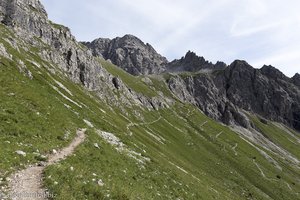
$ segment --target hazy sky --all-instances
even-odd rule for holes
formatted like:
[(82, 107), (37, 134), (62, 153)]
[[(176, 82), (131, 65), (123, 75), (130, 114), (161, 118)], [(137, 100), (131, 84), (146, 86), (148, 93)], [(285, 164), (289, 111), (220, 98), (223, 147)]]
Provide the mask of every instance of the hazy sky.
[(249, 64), (259, 68), (264, 64), (271, 64), (279, 69), (289, 76), (293, 76), (296, 72), (300, 72), (300, 0), (294, 0), (180, 0), (63, 0), (41, 0), (45, 7), (51, 20), (69, 27), (79, 41), (90, 41), (99, 37), (111, 38), (128, 34), (132, 34), (149, 43), (160, 53), (170, 60), (184, 56), (187, 51), (191, 50), (213, 62), (220, 60), (229, 64), (236, 59), (247, 60)]

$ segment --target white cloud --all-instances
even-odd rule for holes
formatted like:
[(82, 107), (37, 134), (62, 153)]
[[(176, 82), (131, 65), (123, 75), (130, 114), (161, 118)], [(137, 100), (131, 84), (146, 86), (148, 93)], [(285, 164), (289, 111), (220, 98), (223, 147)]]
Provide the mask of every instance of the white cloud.
[(187, 50), (192, 50), (212, 61), (222, 60), (229, 63), (236, 59), (245, 59), (256, 67), (260, 67), (264, 64), (272, 64), (290, 76), (300, 69), (294, 66), (300, 65), (300, 37), (300, 14), (297, 10), (300, 6), (300, 1), (296, 0), (213, 0), (209, 1), (201, 0), (188, 0), (184, 1), (178, 0), (113, 0), (109, 1), (101, 0), (89, 0), (85, 1), (75, 0), (41, 0), (45, 5), (51, 19), (70, 27), (74, 35), (80, 40), (90, 40), (100, 37), (111, 37), (121, 36), (128, 33), (138, 36), (145, 42), (152, 44), (157, 50), (171, 60), (183, 56)]
[(240, 24), (237, 22), (232, 25), (230, 32), (231, 32), (231, 36), (234, 37), (250, 36), (256, 34), (260, 32), (274, 30), (275, 28), (279, 28), (282, 23), (283, 22), (278, 21), (276, 22), (269, 23), (263, 24), (256, 24), (254, 25), (244, 24), (244, 22), (240, 22)]

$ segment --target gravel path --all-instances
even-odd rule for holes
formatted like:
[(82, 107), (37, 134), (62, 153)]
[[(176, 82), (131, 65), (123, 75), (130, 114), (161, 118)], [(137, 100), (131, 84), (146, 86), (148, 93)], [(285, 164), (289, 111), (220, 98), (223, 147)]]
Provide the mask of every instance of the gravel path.
[(68, 146), (54, 154), (49, 155), (48, 161), (42, 166), (31, 166), (25, 169), (14, 174), (10, 177), (9, 186), (10, 190), (9, 191), (9, 198), (13, 200), (45, 200), (52, 196), (43, 188), (43, 172), (46, 166), (52, 165), (66, 158), (67, 156), (72, 155), (76, 147), (82, 143), (85, 139), (85, 129), (80, 129), (77, 131), (77, 135), (72, 142)]

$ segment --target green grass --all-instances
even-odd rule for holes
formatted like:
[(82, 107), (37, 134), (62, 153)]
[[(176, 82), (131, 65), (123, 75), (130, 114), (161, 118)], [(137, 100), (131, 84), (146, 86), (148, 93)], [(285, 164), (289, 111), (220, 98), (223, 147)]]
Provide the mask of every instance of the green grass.
[(165, 97), (175, 98), (171, 91), (169, 89), (165, 81), (164, 80), (163, 76), (159, 75), (151, 75), (153, 76), (149, 76), (149, 80), (150, 79), (152, 83), (151, 87), (155, 88), (156, 91), (159, 91), (163, 93)]
[[(294, 138), (297, 138), (300, 142), (300, 135), (296, 133), (296, 134), (291, 130), (290, 129), (291, 135), (287, 133), (286, 132), (285, 134), (283, 129), (276, 126), (276, 123), (270, 121), (266, 124), (261, 122), (257, 117), (252, 117), (252, 120), (258, 129), (275, 144), (281, 147), (289, 152), (298, 159), (300, 159), (300, 150), (299, 145), (300, 143)], [(281, 125), (287, 130), (289, 130), (285, 125)]]
[(137, 77), (129, 74), (120, 68), (114, 65), (109, 62), (102, 59), (99, 59), (100, 62), (105, 69), (111, 74), (116, 77), (119, 77), (127, 86), (133, 90), (138, 93), (140, 93), (149, 97), (152, 97), (157, 96), (157, 92), (156, 91), (151, 89), (143, 82), (142, 83), (141, 77)]
[[(119, 153), (98, 136), (92, 129), (87, 142), (77, 150), (76, 156), (69, 158), (59, 165), (48, 168), (46, 175), (53, 177), (45, 182), (55, 193), (59, 193), (59, 199), (93, 199), (90, 192), (77, 192), (93, 188), (97, 194), (91, 193), (105, 199), (109, 194), (109, 199), (121, 199), (125, 197), (129, 199), (172, 199), (176, 198), (191, 199), (245, 199), (249, 198), (258, 199), (268, 199), (266, 195), (273, 199), (298, 199), (295, 193), (299, 188), (299, 183), (294, 175), (299, 176), (299, 170), (291, 169), (281, 172), (265, 159), (260, 153), (227, 127), (219, 124), (203, 115), (192, 106), (177, 104), (174, 108), (160, 110), (158, 114), (156, 111), (144, 112), (145, 121), (152, 124), (135, 125), (131, 127), (132, 136), (128, 136), (125, 126), (119, 126), (121, 130), (114, 132), (130, 148), (150, 158), (151, 162), (141, 169), (134, 159)], [(152, 131), (166, 140), (165, 144), (159, 143), (145, 131)], [(105, 185), (101, 188), (93, 179), (93, 173), (97, 174), (96, 179), (102, 179)], [(254, 163), (253, 157), (267, 177), (275, 180), (268, 180), (262, 176), (260, 171)], [(74, 175), (68, 170), (71, 166), (78, 170)], [(99, 151), (93, 145), (96, 141), (101, 147)], [(163, 120), (151, 123), (161, 115)], [(218, 138), (214, 138), (220, 131), (224, 131)], [(232, 148), (237, 143), (236, 155)], [(290, 192), (286, 183), (288, 183), (294, 192)], [(191, 115), (185, 116), (190, 110), (194, 110)], [(53, 181), (58, 181), (58, 185), (54, 186)], [(204, 121), (208, 121), (204, 126), (200, 126)], [(278, 175), (283, 178), (277, 180)], [(86, 162), (81, 161), (86, 158)], [(61, 190), (62, 186), (66, 190)], [(184, 119), (179, 120), (180, 116)]]

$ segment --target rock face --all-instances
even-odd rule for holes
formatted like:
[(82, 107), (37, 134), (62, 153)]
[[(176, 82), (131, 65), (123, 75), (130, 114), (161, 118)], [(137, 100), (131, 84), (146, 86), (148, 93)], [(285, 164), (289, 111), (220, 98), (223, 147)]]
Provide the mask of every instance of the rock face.
[(293, 83), (299, 87), (300, 87), (300, 74), (298, 73), (296, 73), (292, 78)]
[(1, 18), (0, 19), (3, 24), (14, 29), (16, 34), (21, 38), (36, 46), (40, 46), (39, 41), (41, 41), (54, 48), (50, 51), (45, 50), (41, 53), (41, 57), (53, 62), (59, 66), (63, 71), (67, 72), (72, 80), (76, 82), (81, 83), (91, 90), (95, 88), (99, 83), (92, 74), (98, 74), (102, 76), (108, 76), (99, 63), (98, 63), (92, 58), (92, 54), (81, 48), (72, 35), (69, 29), (60, 25), (54, 24), (48, 20), (46, 11), (39, 0), (1, 0), (0, 3)]
[(129, 73), (133, 75), (138, 75), (157, 74), (163, 72), (165, 68), (166, 63), (168, 62), (166, 58), (157, 53), (154, 49), (149, 43), (145, 44), (138, 38), (134, 36), (130, 35), (126, 35), (123, 37), (118, 37), (112, 40), (100, 38), (90, 42), (82, 43), (92, 50), (94, 56), (98, 56), (111, 60), (112, 63), (120, 67)]
[(212, 63), (206, 60), (202, 57), (197, 56), (194, 52), (188, 51), (185, 56), (178, 60), (175, 60), (167, 64), (167, 68), (166, 66), (168, 72), (197, 72), (201, 70), (209, 70), (224, 69), (226, 66), (226, 64), (222, 62), (218, 62), (215, 64)]
[(260, 69), (255, 69), (245, 62), (237, 60), (228, 67), (223, 70), (208, 74), (202, 73), (191, 76), (181, 77), (177, 75), (172, 77), (168, 80), (169, 87), (177, 97), (179, 97), (182, 101), (194, 103), (209, 116), (215, 119), (222, 121), (227, 124), (237, 124), (247, 128), (251, 125), (246, 115), (247, 112), (255, 113), (272, 120), (282, 122), (300, 131), (300, 90), (294, 83), (296, 78), (290, 79), (282, 74), (279, 70), (271, 66), (265, 66)]
[[(81, 84), (91, 91), (97, 92), (99, 98), (105, 101), (118, 106), (125, 105), (132, 106), (133, 104), (153, 109), (153, 99), (145, 97), (132, 91), (120, 80), (110, 74), (106, 71), (88, 48), (76, 41), (75, 37), (73, 36), (68, 28), (61, 25), (55, 24), (48, 20), (47, 14), (43, 6), (39, 0), (0, 0), (0, 20), (1, 24), (9, 28), (22, 40), (40, 49), (39, 56), (43, 59), (54, 64), (69, 78), (76, 83)], [(142, 73), (147, 74), (148, 70), (152, 73), (160, 71), (156, 67), (165, 61), (164, 57), (160, 57), (150, 45), (145, 45), (139, 40), (132, 36), (126, 36), (112, 41), (103, 39), (103, 46), (112, 45), (111, 48), (114, 48), (119, 45), (124, 47), (124, 51), (119, 50), (127, 55), (126, 59), (132, 58), (132, 64), (140, 65), (142, 62), (141, 69)], [(163, 97), (157, 97), (155, 100), (160, 105), (166, 105), (167, 103)], [(20, 46), (28, 48), (12, 38), (11, 45)], [(141, 49), (132, 49), (130, 45), (133, 41), (134, 44), (140, 45)], [(116, 97), (113, 92), (114, 87), (119, 89), (120, 96)], [(120, 63), (126, 62), (118, 55), (122, 54), (114, 54)], [(8, 57), (11, 55), (5, 55), (5, 50), (0, 44), (0, 51), (4, 56)], [(149, 53), (147, 58), (144, 57), (144, 53)]]

